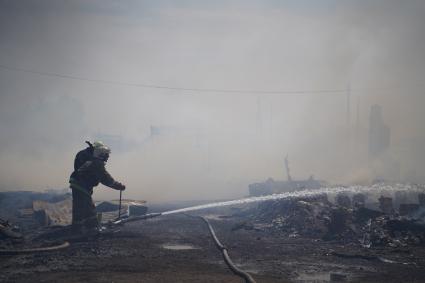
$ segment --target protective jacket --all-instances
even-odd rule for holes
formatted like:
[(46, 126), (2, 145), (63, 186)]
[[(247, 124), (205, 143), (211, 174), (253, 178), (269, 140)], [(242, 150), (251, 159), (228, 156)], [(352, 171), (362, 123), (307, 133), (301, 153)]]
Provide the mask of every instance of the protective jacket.
[(123, 186), (122, 184), (114, 180), (114, 179), (106, 170), (104, 161), (96, 158), (92, 158), (87, 161), (71, 174), (70, 181), (70, 185), (72, 189), (76, 189), (82, 191), (91, 195), (93, 191), (93, 187), (97, 186), (99, 183), (117, 190), (120, 190)]

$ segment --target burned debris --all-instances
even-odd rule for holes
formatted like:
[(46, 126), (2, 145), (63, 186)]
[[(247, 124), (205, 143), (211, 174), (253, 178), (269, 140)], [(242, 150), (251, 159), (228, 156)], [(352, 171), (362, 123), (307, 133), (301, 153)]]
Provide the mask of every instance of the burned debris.
[(248, 186), (250, 196), (259, 196), (275, 194), (275, 193), (292, 192), (307, 189), (311, 189), (316, 190), (327, 185), (327, 182), (320, 180), (316, 180), (312, 174), (308, 179), (300, 180), (295, 180), (291, 177), (289, 165), (288, 156), (285, 156), (285, 168), (287, 177), (287, 181), (283, 181), (275, 180), (270, 177), (264, 182), (253, 183)]
[(320, 195), (313, 197), (296, 198), (263, 202), (250, 211), (254, 223), (267, 223), (271, 232), (290, 237), (305, 237), (346, 242), (356, 243), (364, 247), (380, 246), (401, 247), (412, 245), (425, 245), (425, 226), (424, 215), (420, 213), (425, 210), (423, 199), (423, 194), (416, 194), (416, 203), (400, 203), (396, 210), (393, 205), (393, 198), (382, 195), (375, 199), (365, 194), (351, 194), (339, 193), (330, 201), (327, 195)]
[(9, 222), (2, 219), (0, 219), (0, 239), (22, 239), (22, 237), (23, 237), (21, 233), (19, 233), (19, 228)]
[(387, 197), (381, 196), (379, 199), (379, 207), (381, 210), (383, 212), (387, 214), (393, 214), (394, 212), (393, 203), (393, 199), (389, 197)]
[[(0, 220), (0, 253), (4, 249), (16, 247), (16, 245), (25, 246), (52, 240), (65, 239), (73, 238), (77, 233), (73, 229), (71, 224), (72, 206), (72, 201), (69, 193), (57, 192), (52, 192), (38, 193), (17, 191), (19, 192), (8, 192), (0, 193), (0, 217), (4, 218)], [(118, 216), (118, 205), (117, 201), (105, 201), (97, 203), (97, 216), (103, 226), (116, 220)], [(144, 201), (138, 201), (125, 199), (123, 202), (121, 214), (124, 217), (145, 215), (148, 209)]]
[[(50, 192), (40, 193), (19, 191), (17, 192), (8, 192), (0, 193), (0, 216), (5, 219), (18, 224), (25, 231), (30, 231), (41, 227), (56, 226), (66, 226), (71, 224), (72, 202), (70, 194), (62, 192)], [(96, 208), (99, 215), (98, 217), (104, 221), (115, 220), (118, 214), (118, 201), (103, 201), (96, 203)], [(122, 210), (122, 215), (129, 216), (135, 216), (147, 214), (148, 208), (144, 201), (126, 200), (123, 201)]]

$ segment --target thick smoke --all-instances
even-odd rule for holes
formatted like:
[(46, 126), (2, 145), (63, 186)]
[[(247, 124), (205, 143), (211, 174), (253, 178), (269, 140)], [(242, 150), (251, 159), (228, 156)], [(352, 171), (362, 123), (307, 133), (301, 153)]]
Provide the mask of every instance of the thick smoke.
[[(0, 1), (0, 65), (56, 75), (47, 75), (0, 68), (0, 190), (66, 188), (75, 153), (83, 147), (85, 139), (102, 139), (113, 148), (108, 170), (128, 187), (127, 196), (155, 201), (185, 199), (232, 198), (247, 194), (247, 184), (268, 178), (285, 179), (284, 158), (288, 153), (293, 179), (307, 178), (312, 174), (331, 183), (367, 183), (378, 177), (402, 181), (425, 182), (425, 116), (422, 109), (425, 102), (422, 79), (425, 69), (425, 3), (421, 1), (329, 1), (234, 1), (230, 2), (166, 1), (155, 2), (141, 1)], [(378, 166), (368, 158), (369, 111), (372, 104), (382, 105), (384, 122), (391, 128), (391, 144)], [(205, 92), (146, 88), (108, 82), (161, 85), (182, 88), (209, 88), (235, 90), (344, 90), (351, 87), (349, 125), (347, 121), (347, 92), (323, 93), (266, 94)], [(116, 192), (98, 188), (95, 198), (115, 198)], [(68, 76), (105, 81), (76, 80)], [(398, 167), (397, 177), (392, 173)]]

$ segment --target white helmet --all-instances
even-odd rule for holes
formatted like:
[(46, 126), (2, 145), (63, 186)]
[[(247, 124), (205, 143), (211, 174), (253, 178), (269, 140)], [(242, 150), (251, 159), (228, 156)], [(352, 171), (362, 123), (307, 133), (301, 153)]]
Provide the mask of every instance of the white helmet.
[(106, 161), (108, 158), (111, 151), (103, 142), (100, 141), (96, 141), (92, 144), (93, 148), (93, 157)]

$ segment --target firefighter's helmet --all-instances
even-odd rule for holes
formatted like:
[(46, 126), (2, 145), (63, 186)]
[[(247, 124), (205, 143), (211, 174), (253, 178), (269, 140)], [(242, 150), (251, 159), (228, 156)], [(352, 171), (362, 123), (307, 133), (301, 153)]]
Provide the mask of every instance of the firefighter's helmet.
[(106, 161), (109, 157), (109, 155), (111, 152), (111, 151), (103, 142), (99, 141), (95, 141), (92, 145), (93, 145), (93, 157)]

